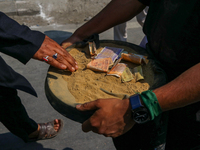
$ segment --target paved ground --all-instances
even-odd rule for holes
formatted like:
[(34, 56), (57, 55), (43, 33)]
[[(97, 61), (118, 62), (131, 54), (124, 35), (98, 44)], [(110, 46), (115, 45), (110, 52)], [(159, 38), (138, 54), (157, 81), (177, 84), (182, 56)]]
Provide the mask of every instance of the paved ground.
[[(38, 95), (38, 98), (32, 96), (26, 93), (19, 91), (19, 95), (30, 117), (34, 119), (37, 122), (45, 122), (50, 121), (56, 118), (60, 118), (64, 120), (65, 127), (60, 134), (56, 137), (52, 139), (34, 142), (32, 143), (25, 143), (20, 139), (12, 134), (0, 123), (0, 150), (115, 150), (111, 138), (107, 138), (103, 136), (95, 134), (91, 132), (87, 133), (82, 132), (81, 128), (81, 124), (73, 121), (63, 116), (53, 109), (46, 98), (44, 91), (44, 82), (46, 77), (47, 71), (49, 66), (43, 62), (41, 62), (34, 60), (29, 61), (27, 65), (22, 64), (16, 60), (10, 57), (0, 53), (7, 63), (18, 72), (26, 77), (30, 82), (35, 89)], [(71, 35), (80, 25), (71, 25), (60, 25), (38, 26), (34, 26), (30, 29), (38, 30), (46, 34), (55, 40), (59, 43), (63, 40)], [(128, 41), (135, 44), (139, 44), (143, 36), (142, 30), (138, 23), (133, 18), (128, 24)], [(113, 39), (113, 31), (112, 29), (100, 34), (100, 39)]]

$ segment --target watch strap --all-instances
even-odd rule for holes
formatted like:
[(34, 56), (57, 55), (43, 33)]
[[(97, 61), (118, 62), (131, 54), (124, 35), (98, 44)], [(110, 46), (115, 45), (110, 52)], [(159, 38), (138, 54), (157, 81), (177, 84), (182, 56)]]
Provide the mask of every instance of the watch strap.
[(140, 101), (140, 97), (139, 94), (136, 94), (134, 95), (129, 98), (132, 110), (136, 109), (142, 106), (143, 106)]

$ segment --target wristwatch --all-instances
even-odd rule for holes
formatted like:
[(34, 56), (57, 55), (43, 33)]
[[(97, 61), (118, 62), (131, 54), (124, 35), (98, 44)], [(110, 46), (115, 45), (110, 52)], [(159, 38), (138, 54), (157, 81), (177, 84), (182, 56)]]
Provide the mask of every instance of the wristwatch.
[(132, 115), (133, 119), (136, 123), (141, 124), (148, 122), (150, 119), (150, 114), (147, 108), (142, 105), (141, 103), (139, 94), (136, 94), (134, 95), (129, 98), (132, 110)]

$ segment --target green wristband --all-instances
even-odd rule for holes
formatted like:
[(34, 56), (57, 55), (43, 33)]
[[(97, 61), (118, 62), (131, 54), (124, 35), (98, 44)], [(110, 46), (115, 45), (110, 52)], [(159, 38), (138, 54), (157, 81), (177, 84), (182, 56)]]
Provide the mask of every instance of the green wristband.
[(149, 91), (145, 91), (140, 94), (140, 96), (148, 110), (149, 110), (151, 116), (151, 120), (152, 120), (157, 116), (162, 113), (162, 110), (160, 106), (156, 96), (154, 92), (151, 91), (153, 90), (147, 90)]

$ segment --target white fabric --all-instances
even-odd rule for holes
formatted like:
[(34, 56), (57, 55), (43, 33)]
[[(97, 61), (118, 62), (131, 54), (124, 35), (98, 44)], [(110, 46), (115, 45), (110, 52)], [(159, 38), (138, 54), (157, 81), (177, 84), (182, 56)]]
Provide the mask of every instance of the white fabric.
[(147, 8), (143, 9), (143, 11), (139, 13), (136, 17), (137, 20), (139, 24), (143, 27), (147, 14), (149, 7), (145, 7)]
[(120, 24), (114, 27), (114, 40), (125, 41), (127, 41), (127, 26), (126, 22), (121, 24)]
[[(121, 24), (120, 24), (114, 27), (114, 40), (125, 41), (127, 41), (127, 24), (126, 22)], [(136, 18), (139, 24), (142, 26), (144, 25), (145, 19), (148, 11), (148, 7), (146, 7), (143, 11), (136, 16)], [(148, 42), (146, 36), (142, 39), (142, 40), (140, 44), (141, 47), (146, 48), (146, 43)]]

